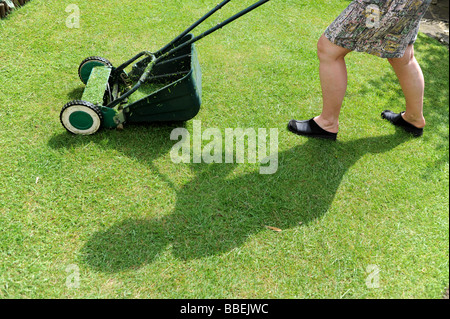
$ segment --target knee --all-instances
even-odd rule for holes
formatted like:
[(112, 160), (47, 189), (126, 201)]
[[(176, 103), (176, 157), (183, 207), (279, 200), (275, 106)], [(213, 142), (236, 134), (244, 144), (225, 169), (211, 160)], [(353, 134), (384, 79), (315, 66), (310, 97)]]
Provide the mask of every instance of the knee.
[(339, 50), (338, 47), (331, 42), (323, 35), (322, 35), (317, 44), (317, 55), (320, 61), (322, 62), (335, 61), (344, 58), (347, 52), (346, 53), (344, 49)]
[(327, 40), (323, 35), (319, 40), (317, 44), (317, 55), (320, 61), (321, 60), (329, 59), (330, 57), (330, 52), (328, 44), (326, 41)]

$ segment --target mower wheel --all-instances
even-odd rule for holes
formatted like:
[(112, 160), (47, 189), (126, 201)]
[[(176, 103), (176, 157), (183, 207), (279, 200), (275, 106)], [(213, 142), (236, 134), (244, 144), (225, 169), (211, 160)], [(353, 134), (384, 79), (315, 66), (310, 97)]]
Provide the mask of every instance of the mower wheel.
[(112, 67), (112, 64), (107, 59), (100, 57), (96, 56), (92, 56), (87, 58), (82, 61), (79, 67), (78, 72), (79, 76), (81, 80), (86, 85), (88, 81), (92, 70), (95, 67), (99, 66), (103, 66)]
[(103, 118), (102, 112), (99, 107), (89, 102), (80, 100), (76, 100), (68, 103), (62, 108), (60, 115), (60, 120), (62, 124), (66, 129), (68, 131), (74, 134), (81, 135), (91, 135), (97, 132), (100, 128), (102, 124)]

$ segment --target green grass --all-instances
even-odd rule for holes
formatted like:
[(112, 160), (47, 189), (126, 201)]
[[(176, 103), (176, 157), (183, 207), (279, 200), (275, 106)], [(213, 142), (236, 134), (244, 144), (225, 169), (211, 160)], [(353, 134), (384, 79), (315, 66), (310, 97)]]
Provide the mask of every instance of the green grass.
[[(428, 124), (424, 138), (414, 139), (379, 118), (383, 109), (404, 110), (404, 99), (393, 72), (386, 61), (363, 53), (348, 56), (349, 89), (342, 112), (339, 142), (309, 140), (289, 134), (284, 128), (290, 118), (307, 119), (319, 113), (321, 98), (315, 44), (325, 28), (350, 1), (331, 0), (273, 1), (197, 44), (203, 75), (203, 106), (197, 117), (203, 128), (279, 128), (279, 169), (275, 175), (260, 175), (258, 164), (174, 164), (170, 157), (172, 125), (125, 126), (124, 130), (106, 130), (89, 137), (69, 135), (59, 123), (59, 112), (66, 102), (80, 98), (84, 88), (77, 75), (78, 64), (86, 57), (99, 54), (117, 65), (143, 50), (157, 50), (217, 3), (213, 0), (153, 1), (106, 1), (100, 6), (88, 0), (77, 1), (81, 11), (80, 29), (67, 29), (65, 8), (73, 2), (33, 0), (1, 22), (0, 71), (0, 298), (441, 298), (449, 279), (448, 170), (448, 111), (449, 97), (448, 50), (436, 41), (420, 34), (415, 50), (427, 82), (425, 113)], [(380, 289), (366, 287), (368, 265), (379, 266)], [(80, 288), (67, 287), (68, 265), (76, 265), (80, 271)], [(252, 2), (247, 0), (231, 4), (219, 12), (216, 22)], [(265, 226), (281, 227), (282, 232), (274, 232)], [(191, 120), (183, 125), (192, 133)], [(201, 30), (216, 23), (209, 20)]]

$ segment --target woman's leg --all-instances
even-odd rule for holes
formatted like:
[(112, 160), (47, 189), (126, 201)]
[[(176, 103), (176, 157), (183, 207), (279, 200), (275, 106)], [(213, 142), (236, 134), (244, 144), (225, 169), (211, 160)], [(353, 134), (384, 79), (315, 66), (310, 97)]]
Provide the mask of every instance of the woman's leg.
[(323, 129), (329, 132), (337, 133), (339, 129), (339, 116), (344, 97), (347, 89), (347, 72), (345, 60), (345, 56), (352, 51), (333, 44), (323, 34), (318, 43), (318, 56), (320, 63), (320, 67), (319, 69), (323, 100), (323, 106), (322, 113), (318, 117), (314, 118), (315, 122)]
[(423, 114), (423, 109), (424, 89), (425, 87), (423, 74), (420, 66), (414, 56), (414, 49), (413, 45), (410, 45), (402, 58), (396, 58), (388, 59), (394, 70), (398, 78), (406, 100), (406, 111), (402, 115), (404, 120), (418, 128), (423, 128), (426, 123)]

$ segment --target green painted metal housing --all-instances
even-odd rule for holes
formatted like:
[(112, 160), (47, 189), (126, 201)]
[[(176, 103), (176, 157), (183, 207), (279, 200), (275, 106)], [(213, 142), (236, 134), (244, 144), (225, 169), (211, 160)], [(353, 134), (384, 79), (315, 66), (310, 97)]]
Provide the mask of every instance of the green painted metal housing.
[(101, 111), (103, 116), (103, 120), (102, 124), (104, 128), (107, 128), (112, 129), (117, 127), (119, 123), (119, 122), (116, 121), (116, 116), (118, 113), (119, 112), (115, 109), (110, 108), (106, 107), (102, 106), (104, 107), (101, 107)]
[(88, 113), (81, 111), (76, 111), (71, 114), (69, 118), (70, 123), (77, 129), (82, 130), (86, 130), (90, 128), (94, 124), (94, 120), (93, 119)]
[[(145, 93), (146, 88), (145, 85), (140, 88), (141, 93), (144, 97), (136, 101), (130, 99), (130, 103), (124, 107), (124, 113), (126, 122), (153, 122), (176, 121), (186, 121), (192, 119), (198, 114), (201, 104), (202, 85), (201, 80), (201, 70), (195, 46), (196, 45), (192, 44), (168, 57), (169, 62), (157, 64), (152, 71), (148, 85), (157, 85), (163, 83), (163, 86), (150, 94)], [(189, 34), (179, 42), (182, 43), (191, 39), (193, 35)], [(133, 94), (139, 94), (139, 91)], [(179, 46), (178, 42), (175, 46)]]

